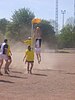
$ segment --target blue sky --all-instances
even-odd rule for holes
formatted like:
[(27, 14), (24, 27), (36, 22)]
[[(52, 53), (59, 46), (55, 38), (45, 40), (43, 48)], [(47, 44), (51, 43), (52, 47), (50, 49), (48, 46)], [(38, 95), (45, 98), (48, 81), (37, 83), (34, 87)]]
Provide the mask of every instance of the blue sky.
[[(52, 19), (55, 20), (55, 11), (56, 5), (55, 7), (56, 3), (56, 0), (0, 0), (0, 19), (3, 18), (10, 19), (14, 12), (14, 11), (25, 7), (25, 8), (29, 8), (30, 10), (30, 11), (34, 12), (35, 16), (39, 18), (48, 20)], [(59, 4), (59, 18), (58, 16), (59, 20), (58, 18), (59, 21), (59, 25), (62, 26), (62, 17), (61, 10), (66, 10), (66, 14), (64, 16), (64, 20), (65, 18), (64, 22), (66, 22), (67, 18), (75, 16), (74, 15), (74, 0), (57, 0), (59, 1), (58, 6)]]

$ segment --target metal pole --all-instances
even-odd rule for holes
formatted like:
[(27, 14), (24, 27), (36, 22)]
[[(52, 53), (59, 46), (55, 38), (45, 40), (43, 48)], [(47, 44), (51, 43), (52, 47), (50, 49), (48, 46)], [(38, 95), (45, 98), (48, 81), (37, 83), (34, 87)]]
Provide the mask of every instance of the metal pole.
[(64, 15), (66, 12), (66, 10), (61, 10), (62, 18), (63, 18), (62, 23), (62, 30), (64, 27)]
[(56, 14), (55, 19), (56, 23), (55, 24), (55, 30), (57, 35), (58, 33), (58, 0), (56, 0)]
[(74, 27), (75, 25), (75, 0), (74, 1)]

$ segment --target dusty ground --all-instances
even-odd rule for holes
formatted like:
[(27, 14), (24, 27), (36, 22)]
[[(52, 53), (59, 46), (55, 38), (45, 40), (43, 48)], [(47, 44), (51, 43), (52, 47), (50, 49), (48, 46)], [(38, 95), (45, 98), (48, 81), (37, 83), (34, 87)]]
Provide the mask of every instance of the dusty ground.
[(3, 76), (0, 76), (0, 100), (75, 100), (75, 53), (42, 53), (42, 61), (39, 65), (37, 62), (36, 57), (35, 60), (33, 71), (33, 74), (31, 75), (26, 73), (26, 66), (23, 62), (22, 60), (24, 55), (24, 52), (20, 52), (20, 50), (18, 51), (13, 52), (13, 57), (12, 55), (13, 61), (10, 67), (10, 75), (6, 75), (4, 74), (4, 70), (2, 69)]

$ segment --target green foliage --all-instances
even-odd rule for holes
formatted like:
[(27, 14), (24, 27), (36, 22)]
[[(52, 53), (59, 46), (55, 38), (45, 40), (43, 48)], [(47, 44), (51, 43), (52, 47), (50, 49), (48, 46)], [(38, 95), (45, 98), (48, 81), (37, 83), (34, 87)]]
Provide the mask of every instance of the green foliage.
[(70, 25), (74, 26), (74, 18), (73, 17), (69, 17), (66, 22), (66, 25)]
[[(31, 22), (34, 17), (35, 17), (33, 13), (28, 9), (22, 8), (23, 9), (19, 9), (17, 12), (16, 10), (12, 16), (11, 21), (12, 22), (9, 22), (4, 19), (0, 20), (1, 24), (0, 22), (0, 28), (3, 33), (4, 34), (8, 37), (12, 39), (19, 40), (25, 39), (26, 38), (31, 35), (31, 30), (32, 26)], [(52, 25), (51, 25), (49, 21), (45, 20), (41, 20), (43, 21), (39, 24), (35, 25), (35, 27), (38, 26), (41, 28), (42, 34), (43, 42), (47, 42), (47, 43), (50, 47), (51, 43), (53, 45), (56, 40), (55, 35), (54, 29)]]
[(49, 21), (43, 20), (42, 19), (41, 23), (36, 25), (36, 27), (39, 26), (42, 32), (42, 38), (44, 43), (45, 41), (48, 45), (49, 46), (54, 46), (55, 44), (56, 39), (55, 36), (54, 28), (50, 23)]
[(4, 18), (2, 19), (0, 19), (0, 29), (1, 33), (5, 35), (7, 25), (9, 22)]
[(75, 34), (74, 27), (71, 25), (67, 25), (61, 30), (61, 34), (60, 34), (57, 36), (58, 40), (58, 47), (61, 48), (68, 48), (75, 47)]
[(42, 36), (43, 40), (49, 44), (47, 45), (51, 45), (50, 46), (55, 44), (56, 38), (55, 40), (55, 35), (54, 28), (50, 23), (49, 21), (43, 20), (42, 21), (40, 25), (43, 35)]
[(0, 32), (0, 45), (4, 39), (3, 33), (2, 35)]
[(9, 31), (11, 35), (10, 34), (11, 38), (13, 38), (17, 40), (21, 40), (21, 39), (26, 37), (27, 34), (27, 36), (31, 34), (31, 22), (34, 17), (34, 15), (29, 9), (21, 8), (23, 9), (19, 9), (17, 12), (16, 10), (12, 16), (12, 21), (7, 27), (7, 33)]
[(35, 17), (33, 13), (28, 9), (22, 8), (23, 9), (19, 9), (17, 12), (16, 10), (12, 16), (12, 22), (20, 25), (31, 25), (31, 20)]

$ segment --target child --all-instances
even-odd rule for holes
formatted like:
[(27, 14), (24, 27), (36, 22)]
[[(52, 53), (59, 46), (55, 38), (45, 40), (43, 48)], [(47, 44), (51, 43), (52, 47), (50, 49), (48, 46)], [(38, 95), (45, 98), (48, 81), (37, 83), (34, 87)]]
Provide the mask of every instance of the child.
[(32, 50), (30, 45), (29, 45), (27, 50), (25, 51), (25, 55), (23, 59), (23, 62), (24, 60), (26, 64), (27, 62), (27, 69), (28, 73), (32, 74), (32, 70), (34, 62), (34, 51)]

